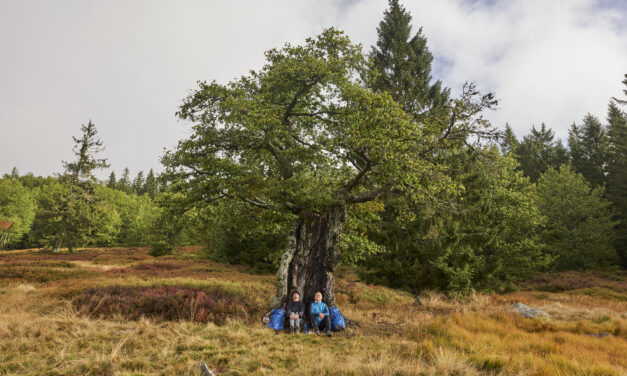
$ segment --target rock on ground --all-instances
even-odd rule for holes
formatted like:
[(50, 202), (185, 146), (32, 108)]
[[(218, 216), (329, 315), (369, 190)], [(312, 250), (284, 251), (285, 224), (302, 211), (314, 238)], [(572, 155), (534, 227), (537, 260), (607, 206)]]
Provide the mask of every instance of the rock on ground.
[(543, 310), (535, 308), (530, 307), (524, 304), (525, 303), (518, 302), (510, 307), (510, 310), (514, 311), (523, 316), (527, 318), (532, 318), (540, 316), (544, 316), (545, 317), (549, 315), (543, 311)]

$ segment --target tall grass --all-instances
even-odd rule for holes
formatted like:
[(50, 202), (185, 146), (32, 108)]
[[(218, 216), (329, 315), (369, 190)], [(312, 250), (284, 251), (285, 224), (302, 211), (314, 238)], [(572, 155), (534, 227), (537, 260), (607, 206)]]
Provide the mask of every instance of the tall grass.
[[(620, 295), (624, 292), (608, 288), (609, 284), (623, 282), (601, 275), (604, 284), (583, 286), (593, 292), (589, 294), (581, 293), (582, 287), (556, 292), (531, 290), (501, 295), (478, 294), (465, 301), (455, 301), (435, 292), (422, 293), (422, 306), (413, 306), (413, 296), (395, 290), (338, 279), (337, 295), (339, 307), (357, 325), (330, 338), (307, 335), (277, 335), (258, 320), (273, 289), (273, 277), (247, 274), (242, 269), (188, 256), (193, 249), (175, 250), (174, 255), (157, 259), (144, 257), (146, 249), (101, 249), (84, 251), (57, 259), (45, 253), (29, 252), (0, 256), (0, 308), (0, 375), (198, 375), (197, 363), (202, 359), (218, 375), (627, 375), (627, 302), (599, 292), (604, 289)], [(509, 311), (511, 304), (520, 301), (549, 312), (549, 318), (527, 319)], [(10, 268), (29, 268), (29, 277), (8, 273)], [(222, 312), (222, 316), (199, 318), (198, 313), (202, 310)], [(598, 333), (611, 333), (602, 339), (590, 335)], [(160, 302), (164, 310), (155, 309), (156, 302)], [(166, 315), (167, 309), (174, 309), (176, 314)], [(111, 266), (106, 270), (95, 265)]]

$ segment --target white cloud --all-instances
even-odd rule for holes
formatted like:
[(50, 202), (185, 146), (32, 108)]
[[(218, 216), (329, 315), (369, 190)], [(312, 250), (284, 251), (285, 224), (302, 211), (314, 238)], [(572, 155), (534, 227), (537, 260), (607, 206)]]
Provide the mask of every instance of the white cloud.
[[(81, 123), (93, 119), (107, 148), (105, 155), (118, 173), (127, 165), (134, 172), (160, 167), (158, 160), (164, 147), (170, 147), (189, 132), (173, 116), (184, 96), (194, 88), (197, 80), (227, 81), (263, 65), (263, 51), (289, 43), (298, 43), (330, 26), (341, 28), (368, 51), (376, 39), (376, 28), (387, 5), (386, 0), (342, 1), (132, 1), (35, 1), (3, 0), (0, 6), (0, 174), (15, 166), (22, 170), (47, 175), (61, 169), (61, 159), (71, 159), (72, 135), (77, 135)], [(621, 94), (622, 74), (627, 73), (627, 27), (627, 9), (605, 0), (550, 1), (544, 0), (480, 2), (465, 3), (457, 0), (407, 1), (405, 6), (412, 13), (415, 30), (422, 25), (435, 59), (436, 76), (458, 93), (464, 81), (472, 80), (485, 90), (495, 91), (501, 101), (499, 110), (489, 116), (499, 127), (508, 121), (520, 135), (527, 133), (531, 125), (544, 121), (563, 138), (570, 124), (581, 119), (588, 111), (603, 118), (609, 96)]]
[(531, 125), (543, 122), (555, 130), (559, 137), (566, 137), (569, 125), (574, 121), (580, 122), (587, 111), (604, 118), (609, 96), (620, 94), (622, 74), (627, 73), (627, 28), (618, 28), (627, 16), (625, 10), (599, 8), (596, 1), (578, 0), (565, 2), (538, 0), (516, 1), (501, 1), (493, 4), (469, 6), (457, 1), (446, 0), (437, 2), (438, 7), (427, 3), (408, 3), (407, 7), (414, 16), (414, 22), (423, 25), (432, 51), (436, 58), (450, 62), (441, 79), (453, 88), (459, 88), (464, 80), (473, 80), (481, 87), (495, 92), (500, 100), (500, 110), (490, 115), (495, 125), (502, 126), (508, 121), (520, 137), (528, 132)]

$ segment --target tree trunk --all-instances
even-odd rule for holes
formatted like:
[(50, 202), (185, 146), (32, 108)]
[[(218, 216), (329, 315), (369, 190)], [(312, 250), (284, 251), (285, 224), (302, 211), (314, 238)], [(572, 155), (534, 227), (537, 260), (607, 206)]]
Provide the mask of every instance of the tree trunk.
[(54, 245), (52, 247), (52, 252), (56, 253), (60, 252), (61, 242), (62, 241), (56, 240), (55, 239)]
[(339, 243), (343, 224), (346, 217), (346, 207), (342, 205), (334, 207), (325, 213), (306, 213), (295, 223), (288, 240), (287, 248), (282, 257), (281, 262), (277, 275), (277, 289), (276, 294), (271, 303), (273, 307), (282, 306), (294, 291), (298, 291), (301, 295), (301, 299), (307, 304), (313, 301), (313, 296), (316, 291), (324, 291), (324, 301), (330, 306), (334, 304), (334, 272), (339, 260)]

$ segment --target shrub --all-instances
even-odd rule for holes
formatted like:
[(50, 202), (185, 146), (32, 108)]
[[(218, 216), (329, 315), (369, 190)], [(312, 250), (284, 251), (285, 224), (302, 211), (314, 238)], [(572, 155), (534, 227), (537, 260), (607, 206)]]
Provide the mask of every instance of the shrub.
[(140, 271), (151, 271), (173, 270), (180, 269), (184, 266), (173, 263), (165, 262), (160, 263), (142, 263), (132, 266), (132, 269)]
[(149, 252), (150, 255), (156, 257), (172, 254), (173, 245), (168, 242), (164, 240), (160, 240), (153, 243), (153, 244)]
[(570, 271), (546, 274), (544, 273), (538, 274), (524, 284), (526, 290), (533, 290), (553, 292), (559, 292), (591, 288), (603, 288), (618, 292), (623, 292), (627, 291), (627, 274), (615, 273), (606, 273), (599, 271), (588, 271), (584, 272)]

